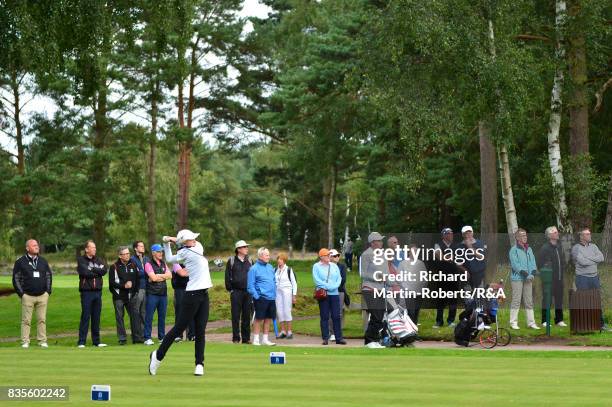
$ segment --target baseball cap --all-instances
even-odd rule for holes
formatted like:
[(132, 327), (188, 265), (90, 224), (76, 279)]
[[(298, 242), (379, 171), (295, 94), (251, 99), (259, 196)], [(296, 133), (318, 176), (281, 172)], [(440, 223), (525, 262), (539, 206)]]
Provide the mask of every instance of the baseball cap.
[(381, 241), (386, 237), (377, 232), (373, 232), (369, 234), (368, 239), (368, 243), (370, 243), (374, 241)]
[(161, 245), (159, 244), (153, 244), (150, 249), (151, 249), (151, 252), (162, 252), (163, 250)]
[(332, 256), (339, 256), (339, 252), (335, 249), (331, 249), (329, 252), (329, 255)]
[(453, 233), (453, 230), (452, 229), (447, 227), (447, 228), (442, 229), (441, 234), (444, 235), (448, 233)]
[(319, 257), (326, 256), (330, 254), (330, 252), (327, 248), (323, 248), (319, 250), (318, 255)]
[(250, 244), (247, 244), (244, 240), (240, 240), (235, 243), (235, 247), (237, 250), (237, 248), (250, 246)]
[(467, 225), (462, 227), (461, 232), (463, 234), (469, 231), (473, 232), (473, 228), (471, 226), (467, 226)]

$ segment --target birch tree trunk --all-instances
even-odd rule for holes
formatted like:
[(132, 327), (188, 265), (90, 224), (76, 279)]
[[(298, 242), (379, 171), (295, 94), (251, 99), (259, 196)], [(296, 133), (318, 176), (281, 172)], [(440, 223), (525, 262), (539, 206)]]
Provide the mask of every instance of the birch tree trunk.
[(509, 236), (509, 241), (512, 246), (515, 240), (514, 234), (518, 228), (517, 216), (514, 202), (508, 154), (507, 148), (505, 144), (501, 144), (498, 150), (499, 165), (501, 174), (500, 175), (502, 191), (502, 196), (504, 205), (508, 236)]
[(562, 106), (562, 92), (564, 80), (564, 70), (562, 65), (565, 57), (565, 50), (563, 42), (563, 29), (566, 18), (566, 4), (565, 0), (556, 0), (556, 9), (555, 25), (556, 33), (556, 43), (555, 60), (556, 66), (553, 86), (551, 92), (551, 112), (549, 121), (548, 136), (548, 155), (552, 179), (552, 184), (555, 197), (555, 204), (557, 215), (557, 224), (560, 232), (572, 234), (572, 226), (569, 220), (565, 189), (563, 170), (561, 162), (561, 154), (559, 136), (561, 122)]
[(334, 210), (335, 200), (336, 184), (337, 170), (335, 165), (332, 165), (331, 170), (330, 179), (329, 198), (327, 218), (327, 248), (334, 248)]
[(346, 202), (345, 221), (345, 229), (343, 243), (342, 252), (344, 255), (344, 249), (346, 245), (349, 238), (349, 234), (350, 230), (349, 226), (350, 220), (350, 196), (347, 192)]
[(283, 196), (285, 212), (286, 222), (285, 224), (287, 229), (287, 239), (289, 255), (289, 258), (292, 258), (293, 254), (293, 247), (291, 233), (291, 223), (289, 217), (289, 210), (287, 194), (286, 189), (283, 189)]

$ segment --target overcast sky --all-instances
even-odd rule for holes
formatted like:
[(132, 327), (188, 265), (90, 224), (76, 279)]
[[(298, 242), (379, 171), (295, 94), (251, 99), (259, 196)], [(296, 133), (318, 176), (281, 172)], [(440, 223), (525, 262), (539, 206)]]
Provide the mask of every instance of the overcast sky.
[[(24, 108), (22, 112), (22, 122), (27, 125), (28, 118), (35, 113), (43, 113), (51, 118), (57, 109), (56, 105), (48, 98), (39, 96), (35, 96)], [(239, 14), (245, 17), (253, 16), (261, 18), (266, 18), (270, 9), (267, 5), (260, 4), (258, 0), (245, 0), (243, 3), (243, 8)], [(7, 150), (16, 153), (16, 144), (4, 134), (0, 132), (0, 145)], [(142, 119), (135, 115), (124, 115), (121, 119), (127, 122), (131, 121), (146, 124)], [(205, 140), (212, 142), (213, 138), (211, 134), (203, 134)], [(249, 23), (245, 28), (245, 31), (249, 32), (252, 28)], [(30, 99), (27, 96), (24, 100)], [(30, 140), (25, 140), (27, 144)]]

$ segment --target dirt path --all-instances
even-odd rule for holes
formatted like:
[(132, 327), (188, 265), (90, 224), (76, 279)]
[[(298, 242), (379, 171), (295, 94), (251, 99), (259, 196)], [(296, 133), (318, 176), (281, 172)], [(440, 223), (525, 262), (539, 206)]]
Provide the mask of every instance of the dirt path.
[[(540, 351), (612, 351), (612, 347), (604, 346), (577, 346), (567, 345), (555, 340), (553, 340), (543, 343), (542, 342), (531, 344), (514, 344), (504, 347), (496, 347), (490, 350), (495, 352), (513, 350)], [(320, 337), (315, 336), (294, 334), (294, 339), (290, 340), (273, 340), (280, 346), (299, 347), (326, 347), (330, 348), (341, 347), (332, 342), (327, 346), (322, 345)], [(219, 333), (213, 332), (219, 329), (231, 327), (231, 321), (227, 320), (219, 320), (208, 323), (206, 339), (208, 342), (223, 343), (232, 343), (230, 333)], [(427, 349), (462, 349), (466, 351), (472, 351), (476, 350), (485, 351), (476, 343), (467, 348), (457, 345), (452, 342), (438, 341), (419, 341), (414, 344), (414, 348)], [(77, 338), (77, 332), (48, 335), (48, 340), (66, 338)], [(347, 347), (356, 348), (364, 346), (363, 339), (347, 339)], [(0, 342), (15, 342), (19, 341), (20, 337), (7, 337), (0, 338)], [(117, 332), (113, 329), (101, 330), (102, 335), (111, 335)], [(151, 337), (157, 337), (157, 333), (154, 327)], [(317, 317), (303, 317), (299, 319), (311, 319)], [(384, 349), (371, 351), (385, 351)]]

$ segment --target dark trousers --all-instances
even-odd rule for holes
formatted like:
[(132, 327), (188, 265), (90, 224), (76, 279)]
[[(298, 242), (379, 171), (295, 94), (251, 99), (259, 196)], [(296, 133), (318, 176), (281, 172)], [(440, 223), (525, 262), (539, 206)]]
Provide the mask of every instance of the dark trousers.
[[(554, 304), (555, 313), (554, 318), (554, 322), (555, 324), (563, 321), (563, 298), (564, 286), (563, 279), (558, 275), (553, 274), (552, 280), (551, 291), (551, 306)], [(548, 305), (546, 302), (546, 296), (544, 291), (544, 287), (542, 287), (542, 316), (541, 321), (542, 323), (546, 322), (546, 310), (548, 309)]]
[(239, 290), (235, 289), (230, 292), (231, 308), (232, 330), (232, 340), (235, 342), (240, 341), (242, 335), (242, 342), (248, 342), (250, 339), (251, 305), (252, 302), (250, 294), (245, 290)]
[(352, 267), (353, 253), (345, 253), (345, 262), (346, 266), (348, 269), (352, 269)]
[(383, 320), (385, 311), (385, 298), (375, 298), (373, 291), (365, 290), (362, 293), (362, 298), (365, 302), (367, 310), (370, 316), (364, 337), (365, 344), (372, 342), (376, 342), (380, 341), (380, 336), (381, 332), (384, 328)]
[[(601, 289), (601, 286), (599, 276), (589, 277), (585, 276), (577, 275), (575, 279), (575, 283), (577, 290)], [(602, 305), (600, 324), (601, 322), (602, 327), (605, 325), (604, 314), (603, 306)]]
[(130, 306), (131, 310), (130, 313), (132, 332), (132, 341), (135, 343), (140, 343), (144, 342), (144, 325), (146, 314), (146, 289), (139, 289), (137, 293), (130, 301)]
[(86, 343), (90, 318), (91, 320), (91, 332), (93, 345), (96, 345), (100, 343), (100, 320), (102, 305), (102, 291), (83, 291), (81, 294), (81, 313), (79, 329), (79, 337), (78, 344), (83, 345)]
[[(184, 288), (174, 288), (174, 302), (175, 322), (177, 319), (181, 312), (182, 305), (183, 299), (185, 292), (186, 292)], [(187, 338), (190, 339), (194, 338), (195, 334), (195, 323), (192, 319), (188, 326), (187, 333)], [(182, 338), (184, 332), (180, 332), (179, 337)]]
[(452, 299), (453, 300), (441, 299), (437, 302), (436, 325), (440, 326), (444, 326), (444, 319), (443, 314), (446, 307), (448, 304), (449, 311), (447, 320), (447, 324), (453, 323), (455, 319), (457, 310), (457, 305), (456, 300)]
[(161, 361), (174, 341), (188, 326), (191, 321), (195, 321), (195, 364), (204, 364), (205, 331), (209, 315), (209, 301), (208, 290), (197, 290), (195, 291), (186, 291), (183, 300), (180, 314), (177, 319), (176, 323), (164, 338), (156, 354), (157, 359)]
[(145, 320), (144, 339), (146, 340), (151, 339), (153, 315), (157, 310), (158, 328), (158, 339), (161, 340), (165, 337), (165, 320), (167, 309), (167, 295), (146, 295), (146, 313)]
[(124, 320), (125, 311), (127, 310), (128, 314), (130, 317), (130, 323), (131, 331), (134, 332), (134, 325), (136, 321), (133, 315), (133, 306), (131, 306), (130, 302), (123, 299), (115, 299), (113, 302), (115, 313), (117, 334), (119, 341), (126, 341), (127, 337)]
[(333, 325), (333, 328), (336, 341), (343, 340), (341, 322), (340, 306), (339, 295), (329, 295), (323, 300), (318, 301), (320, 314), (320, 326), (322, 338), (324, 340), (328, 340), (330, 336), (329, 328), (330, 312)]

